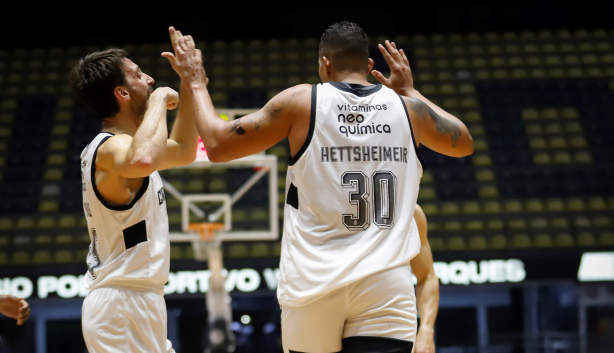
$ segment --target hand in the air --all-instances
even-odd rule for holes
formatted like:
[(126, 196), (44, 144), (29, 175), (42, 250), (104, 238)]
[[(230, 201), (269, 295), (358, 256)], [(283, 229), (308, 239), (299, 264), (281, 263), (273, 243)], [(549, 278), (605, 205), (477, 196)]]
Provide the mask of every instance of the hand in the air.
[(414, 88), (414, 84), (411, 69), (407, 58), (403, 50), (404, 49), (397, 49), (396, 44), (387, 40), (385, 42), (385, 48), (382, 44), (378, 44), (378, 47), (384, 57), (390, 68), (390, 77), (386, 78), (382, 73), (376, 70), (372, 70), (372, 75), (381, 83), (402, 95), (408, 95), (405, 93), (412, 91)]
[(203, 65), (201, 49), (197, 49), (193, 38), (189, 35), (184, 35), (173, 27), (169, 27), (169, 32), (174, 53), (164, 52), (160, 55), (168, 59), (174, 71), (178, 74), (182, 81), (186, 81), (190, 83), (203, 83), (206, 85), (208, 81)]

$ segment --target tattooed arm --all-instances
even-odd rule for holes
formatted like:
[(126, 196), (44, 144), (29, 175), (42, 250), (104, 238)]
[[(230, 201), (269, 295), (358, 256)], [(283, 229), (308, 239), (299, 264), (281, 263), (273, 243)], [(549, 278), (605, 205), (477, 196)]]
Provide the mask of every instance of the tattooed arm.
[(225, 121), (218, 116), (212, 103), (206, 86), (197, 87), (194, 91), (193, 101), (198, 131), (203, 140), (209, 159), (213, 162), (224, 162), (261, 152), (273, 146), (285, 138), (289, 139), (291, 152), (298, 151), (307, 134), (309, 121), (311, 85), (303, 84), (286, 89), (275, 96), (260, 110), (232, 121)]
[(428, 104), (426, 98), (421, 99), (404, 97), (405, 102), (407, 106), (411, 122), (415, 140), (417, 145), (423, 144), (430, 149), (445, 155), (453, 157), (463, 157), (473, 153), (473, 140), (465, 124), (455, 117), (433, 104)]
[(189, 106), (183, 112), (194, 116), (198, 132), (204, 143), (210, 162), (224, 162), (254, 154), (266, 150), (287, 137), (290, 145), (291, 153), (295, 153), (303, 143), (308, 132), (310, 111), (311, 93), (311, 85), (307, 84), (298, 85), (284, 90), (268, 101), (264, 107), (256, 112), (232, 121), (222, 120), (216, 112), (207, 87), (208, 81), (202, 60), (202, 52), (197, 49), (191, 36), (184, 36), (179, 31), (175, 31), (174, 27), (170, 27), (169, 32), (171, 36), (175, 53), (166, 52), (161, 55), (167, 57), (173, 68), (182, 78), (182, 100), (187, 101)]
[(385, 41), (385, 46), (380, 44), (379, 48), (390, 68), (391, 74), (389, 78), (384, 77), (382, 73), (376, 70), (371, 71), (373, 75), (380, 82), (403, 96), (410, 116), (414, 135), (417, 145), (422, 144), (433, 150), (446, 155), (456, 157), (463, 157), (473, 153), (473, 141), (465, 124), (457, 118), (430, 101), (414, 88), (414, 83), (409, 62), (403, 50), (397, 48), (394, 42)]

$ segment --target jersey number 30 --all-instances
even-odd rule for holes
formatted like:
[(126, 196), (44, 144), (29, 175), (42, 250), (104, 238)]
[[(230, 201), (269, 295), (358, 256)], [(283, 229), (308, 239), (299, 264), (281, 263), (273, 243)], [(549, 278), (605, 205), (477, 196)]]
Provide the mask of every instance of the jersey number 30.
[[(370, 214), (371, 203), (369, 200), (370, 195), (369, 188), (371, 184), (369, 178), (361, 172), (345, 172), (341, 178), (342, 187), (352, 189), (349, 193), (349, 202), (357, 207), (356, 213), (346, 214), (342, 214), (342, 223), (350, 230), (358, 231), (367, 229), (370, 225)], [(373, 207), (373, 221), (377, 227), (384, 229), (390, 229), (394, 224), (394, 218), (396, 186), (396, 176), (389, 171), (377, 171), (371, 176), (373, 191), (372, 199)]]

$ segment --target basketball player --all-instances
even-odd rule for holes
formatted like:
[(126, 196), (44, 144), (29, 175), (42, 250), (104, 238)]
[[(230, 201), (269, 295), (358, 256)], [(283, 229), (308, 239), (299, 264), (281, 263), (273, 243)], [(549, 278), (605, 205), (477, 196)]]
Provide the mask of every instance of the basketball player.
[(427, 232), (427, 220), (423, 210), (418, 203), (415, 207), (414, 216), (421, 242), (420, 252), (410, 261), (411, 269), (417, 280), (416, 289), (416, 301), (417, 307), (420, 317), (420, 324), (415, 343), (415, 353), (435, 353), (434, 332), (434, 325), (439, 306), (439, 280), (433, 268), (433, 259)]
[[(201, 79), (192, 85), (194, 109), (197, 126), (211, 161), (223, 162), (262, 152), (287, 137), (291, 153), (286, 183), (286, 198), (278, 290), (277, 295), (282, 310), (281, 327), (284, 352), (370, 352), (387, 353), (412, 351), (417, 328), (415, 295), (409, 262), (420, 251), (420, 237), (413, 217), (422, 169), (416, 150), (420, 144), (447, 156), (462, 157), (473, 153), (473, 141), (465, 125), (458, 119), (424, 98), (413, 86), (410, 69), (404, 54), (388, 41), (378, 47), (391, 66), (391, 76), (386, 79), (378, 72), (375, 77), (388, 84), (371, 84), (367, 78), (373, 67), (373, 60), (369, 56), (367, 36), (355, 23), (341, 22), (327, 28), (321, 37), (318, 60), (321, 85), (302, 84), (288, 88), (275, 96), (260, 110), (228, 123), (216, 114), (207, 87), (201, 52), (192, 50), (192, 42), (181, 39), (179, 52), (188, 74)], [(400, 95), (386, 85), (405, 91), (405, 96)]]
[[(84, 284), (90, 291), (84, 300), (82, 311), (82, 326), (85, 342), (90, 353), (105, 352), (175, 352), (167, 337), (167, 316), (163, 285), (168, 281), (170, 257), (169, 228), (163, 183), (157, 171), (191, 163), (195, 158), (198, 139), (194, 119), (186, 107), (191, 105), (190, 99), (168, 87), (153, 89), (154, 79), (145, 73), (120, 49), (110, 49), (89, 54), (81, 59), (71, 72), (72, 85), (77, 97), (102, 118), (102, 130), (81, 153), (81, 161), (84, 209), (91, 241)], [(178, 113), (169, 139), (167, 127), (167, 111), (178, 107)], [(191, 79), (180, 75), (182, 89)], [(174, 33), (173, 41), (182, 34)]]
[(29, 318), (30, 310), (29, 304), (23, 298), (19, 298), (12, 295), (0, 295), (0, 313), (6, 316), (17, 320), (17, 325), (21, 325)]

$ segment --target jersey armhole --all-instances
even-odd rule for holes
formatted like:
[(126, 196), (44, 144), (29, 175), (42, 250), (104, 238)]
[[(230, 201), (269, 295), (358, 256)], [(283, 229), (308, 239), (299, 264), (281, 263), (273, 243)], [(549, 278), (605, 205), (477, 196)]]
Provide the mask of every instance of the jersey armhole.
[(317, 94), (317, 85), (313, 83), (312, 87), (311, 98), (311, 107), (309, 128), (308, 133), (305, 140), (303, 144), (297, 153), (293, 156), (289, 158), (288, 164), (291, 166), (295, 164), (300, 158), (304, 153), (309, 145), (312, 139), (315, 127), (316, 112)]
[(412, 141), (412, 145), (413, 143), (415, 153), (422, 168), (423, 170), (424, 168), (424, 163), (420, 153), (419, 154), (418, 148), (416, 144), (415, 138), (411, 121), (407, 108), (406, 104), (402, 96), (397, 93), (406, 114), (407, 120), (409, 125)]
[(142, 185), (138, 192), (130, 203), (125, 205), (112, 205), (107, 202), (102, 196), (99, 191), (96, 185), (95, 175), (96, 169), (96, 158), (99, 147), (108, 139), (114, 135), (110, 135), (103, 138), (100, 143), (96, 146), (93, 154), (90, 174), (92, 188), (97, 198), (102, 205), (111, 210), (116, 211), (123, 211), (131, 209), (142, 196), (144, 194), (148, 187), (150, 179), (150, 176), (145, 177), (143, 181)]

